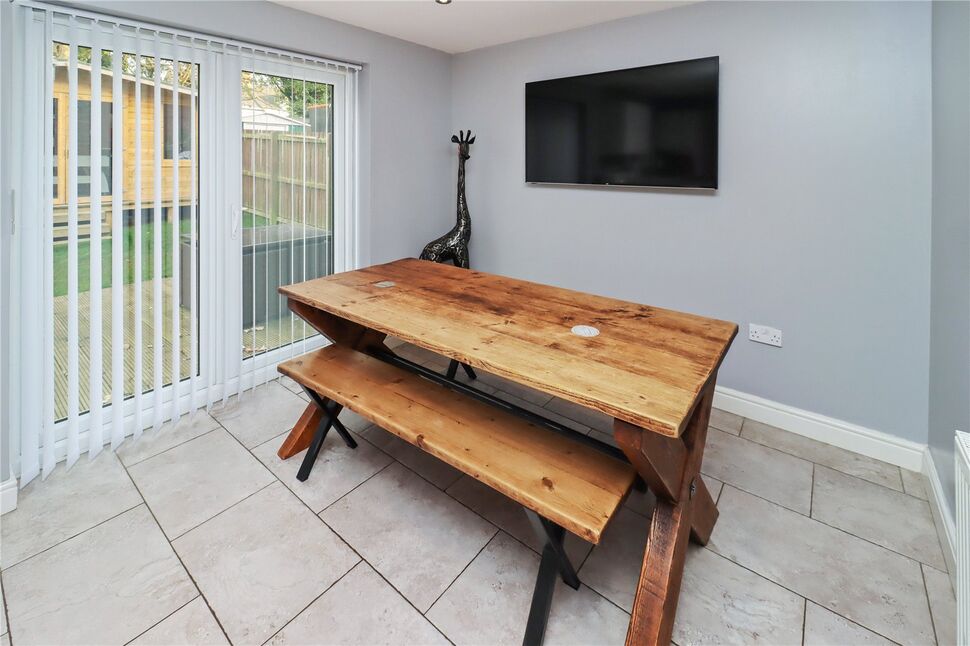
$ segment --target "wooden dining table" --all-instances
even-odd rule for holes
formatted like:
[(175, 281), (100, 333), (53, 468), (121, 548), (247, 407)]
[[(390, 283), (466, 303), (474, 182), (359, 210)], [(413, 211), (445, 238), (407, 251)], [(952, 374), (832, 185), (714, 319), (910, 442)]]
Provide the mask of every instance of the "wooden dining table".
[[(334, 343), (372, 355), (393, 351), (384, 343), (389, 335), (466, 365), (613, 417), (614, 440), (657, 500), (649, 526), (643, 526), (648, 536), (627, 635), (627, 644), (666, 644), (670, 643), (689, 539), (702, 544), (708, 541), (717, 518), (715, 503), (699, 475), (718, 370), (739, 328), (734, 323), (416, 259), (403, 259), (279, 288), (293, 312)], [(311, 403), (278, 451), (281, 458), (289, 458), (309, 446), (321, 417), (320, 408)]]

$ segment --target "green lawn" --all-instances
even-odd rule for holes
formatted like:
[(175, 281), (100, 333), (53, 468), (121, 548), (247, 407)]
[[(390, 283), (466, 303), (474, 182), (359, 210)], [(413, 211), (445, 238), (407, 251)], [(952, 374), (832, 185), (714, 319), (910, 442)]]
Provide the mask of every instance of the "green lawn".
[(257, 215), (249, 211), (243, 211), (243, 228), (253, 228), (267, 226), (269, 223), (269, 219), (264, 216)]
[[(54, 243), (53, 258), (54, 296), (67, 295), (68, 271), (68, 242)], [(142, 280), (153, 279), (154, 263), (154, 223), (143, 223), (141, 228), (142, 248)], [(134, 226), (126, 226), (123, 230), (123, 268), (125, 285), (133, 283), (135, 275), (134, 256)], [(90, 258), (91, 244), (89, 240), (78, 240), (78, 292), (87, 292), (90, 287)], [(162, 277), (172, 277), (172, 222), (162, 222)], [(104, 238), (101, 242), (102, 285), (106, 288), (112, 286), (112, 239)], [(191, 233), (191, 222), (185, 219), (181, 224), (181, 233), (186, 234)]]

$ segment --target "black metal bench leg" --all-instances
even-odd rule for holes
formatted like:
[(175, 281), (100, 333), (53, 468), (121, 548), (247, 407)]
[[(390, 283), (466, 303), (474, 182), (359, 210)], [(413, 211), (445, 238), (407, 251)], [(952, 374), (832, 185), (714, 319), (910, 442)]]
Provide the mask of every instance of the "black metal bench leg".
[(477, 375), (471, 366), (460, 362), (456, 360), (450, 360), (446, 375), (448, 379), (455, 379), (459, 365), (462, 368), (469, 378), (473, 380), (477, 379)]
[[(333, 414), (333, 426), (338, 433), (349, 448), (356, 449), (358, 444), (343, 424), (339, 420), (337, 416), (343, 407), (338, 405)], [(329, 400), (324, 399), (314, 391), (304, 386), (301, 386), (310, 399), (322, 410), (326, 412)]]
[(557, 576), (573, 589), (578, 589), (580, 582), (564, 548), (565, 529), (526, 508), (526, 513), (536, 532), (543, 541), (542, 555), (522, 646), (538, 646), (542, 644), (555, 589)]
[[(307, 480), (329, 430), (333, 424), (340, 409), (339, 405), (329, 402), (325, 400), (321, 400), (324, 404), (320, 407), (323, 411), (324, 415), (319, 424), (317, 430), (305, 456), (297, 475), (297, 479), (302, 482)], [(320, 406), (320, 402), (316, 405)]]
[(340, 436), (348, 447), (352, 449), (356, 449), (358, 445), (353, 437), (339, 419), (334, 419), (333, 424), (336, 431)]

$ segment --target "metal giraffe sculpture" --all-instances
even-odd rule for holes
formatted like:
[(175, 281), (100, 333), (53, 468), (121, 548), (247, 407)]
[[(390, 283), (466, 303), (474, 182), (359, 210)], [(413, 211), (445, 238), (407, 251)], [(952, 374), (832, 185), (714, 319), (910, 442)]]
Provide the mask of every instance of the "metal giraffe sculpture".
[(470, 158), (469, 149), (470, 145), (474, 143), (475, 139), (470, 130), (452, 136), (451, 140), (459, 145), (458, 158), (459, 156), (457, 194), (457, 220), (455, 225), (450, 231), (427, 244), (420, 255), (421, 259), (437, 262), (445, 262), (450, 260), (457, 266), (464, 268), (469, 268), (469, 258), (468, 245), (471, 234), (471, 222), (465, 192), (465, 162)]
[[(442, 263), (451, 260), (457, 267), (469, 268), (469, 258), (468, 245), (471, 234), (471, 222), (465, 192), (465, 163), (470, 157), (469, 148), (475, 139), (470, 130), (452, 136), (451, 141), (459, 145), (458, 155), (459, 159), (457, 193), (457, 220), (455, 226), (447, 233), (425, 245), (419, 259)], [(478, 376), (469, 365), (451, 359), (447, 372), (448, 379), (455, 379), (459, 364), (471, 380)]]

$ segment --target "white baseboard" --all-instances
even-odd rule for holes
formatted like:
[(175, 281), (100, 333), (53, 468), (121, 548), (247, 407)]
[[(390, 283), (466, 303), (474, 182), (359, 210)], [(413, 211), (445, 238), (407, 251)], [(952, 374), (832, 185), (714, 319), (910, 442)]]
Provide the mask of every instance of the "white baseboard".
[(923, 471), (926, 445), (896, 437), (885, 433), (847, 422), (783, 404), (721, 386), (716, 388), (713, 405), (723, 410), (797, 434), (905, 468), (912, 471)]
[(923, 473), (929, 484), (928, 497), (947, 566), (953, 581), (956, 570), (955, 558), (957, 539), (956, 533), (955, 510), (951, 509), (940, 478), (930, 451), (927, 447), (924, 453)]
[(4, 514), (17, 508), (18, 482), (14, 477), (0, 483), (0, 514)]

